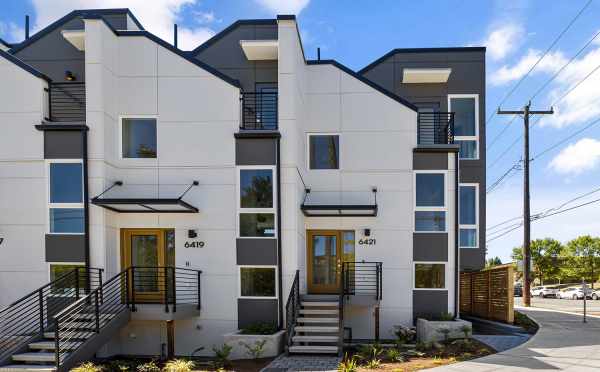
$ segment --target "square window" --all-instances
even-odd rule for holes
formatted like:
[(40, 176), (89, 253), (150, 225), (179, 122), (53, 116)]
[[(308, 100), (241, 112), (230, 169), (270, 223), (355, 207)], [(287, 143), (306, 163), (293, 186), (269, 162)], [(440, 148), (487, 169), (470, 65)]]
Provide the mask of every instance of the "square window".
[(156, 119), (152, 118), (122, 118), (122, 158), (157, 158), (157, 142)]
[(50, 203), (83, 203), (83, 182), (82, 163), (50, 163)]
[(273, 171), (269, 169), (240, 169), (240, 208), (273, 208)]
[(476, 216), (476, 198), (477, 198), (475, 186), (460, 186), (460, 199), (459, 210), (460, 214), (459, 223), (466, 225), (477, 225)]
[(276, 272), (275, 268), (251, 267), (240, 267), (241, 294), (242, 297), (276, 297)]
[(339, 169), (339, 135), (309, 135), (309, 161), (310, 169)]
[(445, 289), (445, 264), (415, 264), (415, 288), (432, 289)]
[(451, 111), (454, 112), (454, 132), (455, 136), (476, 136), (476, 126), (475, 105), (476, 103), (475, 98), (451, 98), (450, 101)]
[(477, 248), (477, 229), (473, 228), (461, 228), (459, 234), (459, 246), (462, 248)]
[(458, 144), (460, 148), (459, 151), (459, 159), (477, 159), (478, 157), (477, 144), (477, 140), (465, 140), (455, 139), (456, 144)]
[(240, 237), (275, 237), (274, 213), (239, 213)]
[(446, 225), (445, 221), (446, 213), (445, 211), (415, 211), (415, 231), (420, 232), (444, 232), (446, 229)]
[(50, 208), (50, 233), (84, 233), (84, 208)]
[(443, 207), (445, 204), (445, 186), (444, 179), (445, 175), (440, 173), (433, 174), (425, 173), (416, 173), (416, 207)]
[[(79, 278), (79, 286), (80, 292), (84, 292), (86, 288), (86, 277), (84, 269), (84, 265), (76, 264), (50, 264), (50, 280), (52, 282), (52, 292), (55, 294), (65, 294), (76, 288), (76, 279)], [(74, 269), (80, 269), (77, 277)]]

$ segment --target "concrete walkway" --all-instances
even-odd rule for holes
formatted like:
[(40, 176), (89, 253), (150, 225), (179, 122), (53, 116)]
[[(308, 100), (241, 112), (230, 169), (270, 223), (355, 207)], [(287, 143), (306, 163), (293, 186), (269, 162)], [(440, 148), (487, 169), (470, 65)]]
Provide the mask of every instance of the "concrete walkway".
[(588, 318), (587, 323), (582, 323), (582, 316), (536, 308), (525, 309), (521, 308), (519, 310), (533, 318), (541, 327), (537, 334), (527, 342), (515, 348), (496, 354), (474, 360), (431, 369), (430, 371), (463, 371), (476, 372), (499, 371), (552, 371), (563, 370), (576, 372), (600, 371), (600, 317)]

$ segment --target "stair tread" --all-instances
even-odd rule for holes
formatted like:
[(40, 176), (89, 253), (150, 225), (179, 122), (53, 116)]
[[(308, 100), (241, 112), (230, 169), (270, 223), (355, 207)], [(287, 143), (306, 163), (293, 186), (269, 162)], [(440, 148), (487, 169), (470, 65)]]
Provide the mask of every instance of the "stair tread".
[[(78, 337), (70, 337), (73, 339), (86, 339), (96, 334), (97, 333), (93, 332), (89, 331), (91, 332), (83, 332), (80, 334), (75, 335)], [(55, 333), (53, 332), (45, 332), (44, 334), (44, 338), (53, 339), (54, 339), (55, 335)]]
[[(41, 341), (30, 343), (29, 346), (30, 349), (53, 350), (55, 350), (56, 345), (54, 340), (50, 341)], [(82, 344), (84, 342), (70, 341), (68, 342), (61, 342), (60, 347), (65, 349), (72, 348), (76, 348)]]
[(26, 370), (45, 371), (52, 372), (57, 370), (54, 366), (46, 365), (42, 365), (22, 364), (16, 364), (12, 365), (6, 365), (0, 366), (0, 371), (19, 370), (28, 371)]
[(317, 318), (304, 317), (300, 317), (296, 319), (298, 323), (337, 323), (339, 322), (339, 318), (337, 317)]
[(12, 355), (12, 359), (16, 361), (29, 361), (33, 362), (37, 361), (42, 362), (55, 362), (55, 353), (51, 352), (27, 352), (25, 353), (16, 354)]
[(337, 307), (339, 306), (339, 302), (324, 301), (303, 301), (302, 300), (301, 305), (307, 307)]
[(298, 332), (322, 332), (326, 333), (333, 332), (339, 332), (339, 327), (327, 326), (297, 326), (293, 329)]
[(310, 346), (290, 346), (289, 348), (289, 352), (316, 353), (337, 353), (338, 351), (338, 347), (336, 346), (321, 346), (314, 345)]
[(299, 310), (300, 314), (305, 314), (324, 315), (329, 314), (336, 315), (340, 312), (339, 311), (338, 309), (301, 309)]
[(293, 341), (306, 342), (336, 342), (340, 339), (339, 338), (338, 336), (293, 336)]

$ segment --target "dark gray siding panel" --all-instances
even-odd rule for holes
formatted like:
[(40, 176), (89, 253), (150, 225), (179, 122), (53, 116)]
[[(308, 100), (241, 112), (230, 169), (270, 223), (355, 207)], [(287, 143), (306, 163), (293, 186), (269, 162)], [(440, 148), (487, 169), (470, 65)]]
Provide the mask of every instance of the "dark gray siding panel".
[(238, 328), (241, 329), (255, 323), (260, 322), (276, 324), (278, 323), (278, 318), (277, 299), (238, 299)]
[(47, 159), (79, 159), (83, 158), (83, 154), (82, 135), (80, 131), (44, 131), (44, 157)]
[(448, 170), (448, 153), (413, 153), (413, 170)]
[(236, 165), (276, 165), (276, 152), (277, 140), (270, 138), (238, 138), (236, 141)]
[(485, 264), (485, 256), (481, 254), (481, 249), (465, 248), (460, 248), (460, 262), (461, 270), (466, 271), (476, 271), (481, 269)]
[(84, 235), (57, 235), (47, 234), (45, 238), (46, 262), (85, 262), (85, 239)]
[(448, 312), (448, 292), (445, 290), (413, 290), (413, 320), (420, 318), (435, 319), (439, 318), (442, 313)]
[(448, 233), (413, 233), (413, 261), (448, 261)]
[(237, 265), (277, 265), (277, 239), (247, 239), (239, 238), (236, 240), (237, 260)]

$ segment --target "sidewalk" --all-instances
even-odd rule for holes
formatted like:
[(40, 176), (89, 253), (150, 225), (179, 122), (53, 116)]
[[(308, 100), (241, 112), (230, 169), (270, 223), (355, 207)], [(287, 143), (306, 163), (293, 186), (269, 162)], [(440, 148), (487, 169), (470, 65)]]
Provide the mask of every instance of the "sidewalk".
[(518, 309), (535, 319), (541, 327), (537, 334), (527, 342), (513, 349), (471, 361), (458, 363), (433, 369), (429, 371), (463, 371), (476, 372), (499, 371), (549, 371), (564, 370), (576, 372), (595, 371), (600, 371), (600, 319), (596, 317), (587, 319), (587, 323), (582, 322), (583, 316), (536, 308)]

